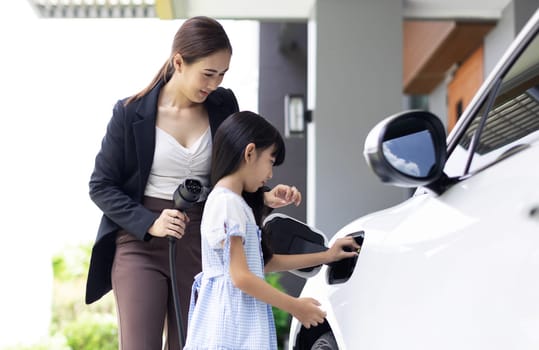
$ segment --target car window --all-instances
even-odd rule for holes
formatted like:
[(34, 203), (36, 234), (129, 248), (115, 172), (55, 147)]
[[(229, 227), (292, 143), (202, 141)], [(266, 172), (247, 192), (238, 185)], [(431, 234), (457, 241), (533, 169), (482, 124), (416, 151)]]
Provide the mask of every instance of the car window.
[[(495, 85), (491, 93), (495, 93), (495, 100), (489, 107), (489, 96), (468, 125), (448, 159), (444, 170), (448, 176), (453, 177), (460, 176), (479, 171), (525, 147), (533, 140), (539, 138), (539, 36), (536, 35), (535, 39), (530, 43), (503, 78), (500, 84)], [(486, 118), (484, 118), (486, 109), (489, 109)]]

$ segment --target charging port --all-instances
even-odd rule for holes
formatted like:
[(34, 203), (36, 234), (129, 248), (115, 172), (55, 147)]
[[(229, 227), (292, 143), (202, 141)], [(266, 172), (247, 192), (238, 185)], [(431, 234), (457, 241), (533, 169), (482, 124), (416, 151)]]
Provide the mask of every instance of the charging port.
[[(357, 261), (359, 255), (351, 258), (347, 258), (342, 260), (331, 263), (328, 266), (327, 275), (327, 279), (329, 284), (337, 284), (346, 282), (351, 276), (353, 272), (356, 265)], [(355, 239), (356, 243), (362, 246), (364, 238), (364, 231), (357, 231), (346, 236), (351, 236)]]

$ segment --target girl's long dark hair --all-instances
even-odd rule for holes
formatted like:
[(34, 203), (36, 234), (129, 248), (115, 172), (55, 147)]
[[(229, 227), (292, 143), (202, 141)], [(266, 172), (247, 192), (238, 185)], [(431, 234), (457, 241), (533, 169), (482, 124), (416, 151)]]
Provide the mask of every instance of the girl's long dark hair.
[(174, 71), (173, 60), (174, 55), (178, 53), (181, 55), (185, 63), (191, 64), (200, 59), (222, 50), (227, 50), (232, 54), (232, 47), (225, 31), (221, 24), (216, 20), (212, 18), (204, 16), (197, 16), (188, 19), (181, 25), (174, 37), (170, 56), (146, 88), (126, 100), (126, 105), (133, 101), (137, 100), (144, 96), (151, 90), (161, 81), (167, 82), (171, 77)]
[(240, 111), (233, 114), (226, 118), (215, 133), (213, 144), (211, 174), (211, 182), (213, 186), (222, 178), (233, 173), (238, 170), (244, 158), (244, 153), (246, 146), (250, 143), (254, 143), (257, 151), (263, 151), (273, 146), (274, 148), (275, 166), (282, 164), (285, 157), (285, 146), (282, 137), (277, 129), (264, 118), (257, 114), (249, 111)]
[[(220, 125), (215, 134), (213, 142), (211, 173), (211, 181), (212, 187), (222, 178), (235, 172), (242, 164), (245, 149), (249, 143), (254, 143), (257, 151), (261, 152), (273, 146), (275, 161), (274, 166), (282, 164), (285, 158), (285, 144), (279, 131), (269, 122), (258, 114), (248, 111), (241, 111), (232, 114)], [(243, 197), (252, 209), (258, 226), (262, 227), (263, 219), (272, 209), (263, 205), (263, 195), (267, 188), (261, 188), (255, 193), (243, 192)], [(269, 234), (263, 230), (262, 241), (262, 247), (265, 263), (272, 257), (272, 253)]]

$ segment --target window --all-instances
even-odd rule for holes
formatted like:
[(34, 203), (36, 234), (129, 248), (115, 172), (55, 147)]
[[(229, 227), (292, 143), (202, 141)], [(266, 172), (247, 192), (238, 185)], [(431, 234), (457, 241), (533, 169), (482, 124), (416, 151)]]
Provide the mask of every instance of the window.
[[(496, 95), (493, 104), (489, 107), (489, 101), (493, 96), (487, 96), (481, 107), (461, 135), (457, 145), (448, 158), (445, 170), (446, 174), (451, 177), (459, 176), (479, 171), (525, 147), (533, 140), (539, 138), (539, 37), (536, 37), (515, 62), (499, 84), (494, 87), (490, 93)], [(485, 111), (488, 107), (488, 110), (485, 117)]]

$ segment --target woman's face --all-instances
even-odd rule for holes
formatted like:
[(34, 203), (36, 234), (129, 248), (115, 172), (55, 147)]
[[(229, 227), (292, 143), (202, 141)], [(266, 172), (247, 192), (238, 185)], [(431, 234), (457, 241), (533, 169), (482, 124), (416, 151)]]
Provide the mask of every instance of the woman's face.
[(182, 87), (183, 92), (186, 98), (195, 103), (203, 103), (211, 92), (213, 92), (221, 83), (229, 67), (231, 57), (231, 53), (227, 50), (220, 50), (210, 55), (200, 59), (191, 64), (185, 64), (185, 61), (180, 68)]

